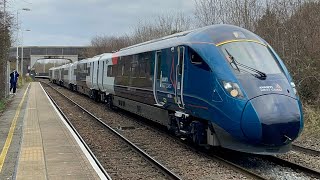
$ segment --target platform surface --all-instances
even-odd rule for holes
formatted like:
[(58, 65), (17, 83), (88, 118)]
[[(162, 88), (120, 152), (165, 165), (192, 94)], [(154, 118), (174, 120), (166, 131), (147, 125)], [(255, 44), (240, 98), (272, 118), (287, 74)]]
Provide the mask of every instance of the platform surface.
[(99, 177), (86, 157), (74, 138), (56, 112), (41, 87), (40, 83), (34, 82), (30, 86), (29, 93), (24, 116), (22, 141), (18, 160), (17, 164), (16, 179), (20, 180), (23, 179), (42, 179), (99, 179)]

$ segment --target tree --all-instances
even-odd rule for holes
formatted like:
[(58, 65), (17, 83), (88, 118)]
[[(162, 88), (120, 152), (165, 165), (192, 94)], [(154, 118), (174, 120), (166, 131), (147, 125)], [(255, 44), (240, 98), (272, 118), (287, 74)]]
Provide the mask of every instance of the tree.
[(114, 36), (95, 36), (91, 41), (91, 47), (86, 50), (85, 53), (85, 57), (92, 57), (99, 54), (105, 53), (109, 53), (117, 51), (132, 44), (130, 39), (129, 36), (125, 35), (123, 36), (118, 37)]
[(179, 12), (175, 13), (169, 13), (165, 15), (161, 15), (149, 21), (143, 21), (138, 22), (136, 26), (133, 27), (133, 32), (129, 35), (125, 35), (117, 37), (115, 36), (98, 36), (94, 37), (91, 41), (91, 47), (86, 50), (85, 57), (91, 57), (95, 55), (104, 53), (117, 51), (122, 48), (127, 47), (131, 45), (140, 43), (155, 39), (172, 34), (190, 29), (191, 25), (191, 18), (186, 16)]
[(150, 40), (159, 38), (179, 32), (185, 31), (190, 29), (191, 27), (191, 18), (187, 16), (180, 12), (175, 12), (177, 13), (169, 13), (162, 15), (158, 16), (152, 20), (143, 22), (141, 21), (133, 28), (133, 32), (131, 36), (132, 42), (134, 44), (140, 43), (143, 42)]
[(231, 24), (246, 28), (246, 29), (253, 30), (256, 22), (262, 16), (263, 8), (263, 3), (259, 0), (227, 0), (223, 1), (217, 0), (195, 0), (195, 18), (199, 21), (198, 26), (204, 26), (223, 23), (226, 24)]
[(1, 6), (4, 6), (5, 1), (3, 0), (4, 1), (0, 1), (0, 68), (1, 66), (0, 75), (0, 98), (2, 98), (5, 96), (6, 84), (6, 62), (8, 58), (9, 49), (11, 45), (11, 36), (10, 29), (12, 24), (11, 21), (12, 18), (10, 17), (8, 12), (4, 12), (3, 9), (5, 9)]
[(318, 73), (320, 72), (320, 49), (318, 48), (320, 45), (320, 31), (319, 33), (320, 25), (320, 2), (315, 0), (311, 1), (295, 0), (290, 1), (284, 0), (276, 0), (267, 3), (267, 7), (264, 15), (258, 21), (255, 28), (257, 28), (255, 32), (272, 45), (281, 56), (295, 81), (301, 98), (308, 104), (320, 104), (320, 95), (318, 89), (320, 89), (320, 81)]

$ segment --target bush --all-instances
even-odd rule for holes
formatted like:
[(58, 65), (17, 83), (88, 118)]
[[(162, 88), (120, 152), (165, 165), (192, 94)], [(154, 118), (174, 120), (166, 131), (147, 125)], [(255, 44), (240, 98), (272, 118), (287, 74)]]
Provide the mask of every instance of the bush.
[(4, 109), (6, 104), (6, 101), (4, 100), (0, 100), (0, 111), (1, 113)]
[(314, 138), (318, 138), (320, 135), (320, 107), (308, 105), (304, 105), (304, 109), (303, 107), (304, 113), (304, 129), (302, 135), (302, 137), (307, 138), (313, 137)]

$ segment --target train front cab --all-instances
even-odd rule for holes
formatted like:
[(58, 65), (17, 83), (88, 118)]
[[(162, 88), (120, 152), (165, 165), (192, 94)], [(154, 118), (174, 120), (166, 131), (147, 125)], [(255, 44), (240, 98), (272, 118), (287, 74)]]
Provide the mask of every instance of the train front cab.
[[(221, 40), (219, 43), (215, 42), (215, 47), (208, 45), (194, 45), (193, 47), (210, 66), (212, 79), (203, 79), (204, 76), (198, 76), (198, 80), (191, 80), (189, 76), (188, 82), (192, 82), (194, 88), (199, 87), (193, 93), (198, 94), (202, 99), (207, 100), (208, 110), (208, 117), (203, 117), (211, 121), (208, 126), (207, 132), (215, 135), (213, 136), (207, 135), (208, 144), (218, 144), (225, 148), (252, 153), (267, 154), (281, 153), (286, 152), (290, 149), (292, 141), (297, 138), (303, 127), (303, 119), (300, 100), (296, 94), (295, 86), (286, 68), (281, 60), (270, 46), (262, 40), (258, 39), (243, 39), (244, 34), (238, 34), (242, 32), (249, 33), (248, 31), (239, 28), (229, 34), (232, 39)], [(210, 97), (206, 97), (196, 92), (197, 91), (204, 92), (207, 87), (211, 89)], [(202, 83), (208, 86), (200, 85)]]

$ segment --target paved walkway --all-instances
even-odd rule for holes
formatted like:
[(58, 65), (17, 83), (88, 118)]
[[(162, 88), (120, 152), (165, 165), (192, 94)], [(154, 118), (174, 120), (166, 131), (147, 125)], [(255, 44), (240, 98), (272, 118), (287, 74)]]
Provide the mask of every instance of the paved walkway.
[(14, 179), (17, 165), (17, 159), (18, 159), (21, 142), (21, 138), (23, 125), (23, 121), (25, 112), (26, 104), (28, 97), (28, 92), (24, 97), (24, 93), (29, 91), (26, 91), (27, 85), (23, 87), (18, 89), (16, 95), (10, 95), (9, 102), (4, 112), (0, 116), (0, 149), (1, 153), (0, 158), (0, 179)]
[(75, 140), (50, 103), (42, 89), (39, 83), (35, 82), (31, 83), (28, 101), (27, 102), (23, 128), (23, 135), (19, 158), (17, 168), (16, 179), (28, 179), (33, 180), (37, 179), (41, 180), (46, 179), (99, 179), (97, 174), (80, 148)]

